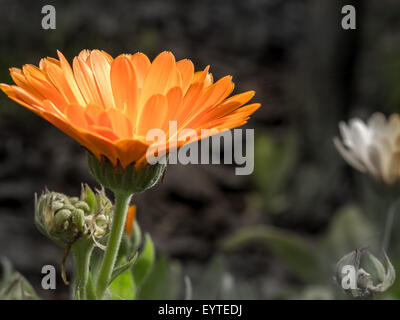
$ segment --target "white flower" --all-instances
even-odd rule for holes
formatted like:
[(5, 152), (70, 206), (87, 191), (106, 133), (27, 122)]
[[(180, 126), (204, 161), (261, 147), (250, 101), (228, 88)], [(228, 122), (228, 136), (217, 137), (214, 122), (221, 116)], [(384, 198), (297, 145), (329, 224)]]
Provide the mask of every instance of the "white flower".
[(382, 113), (374, 113), (365, 124), (361, 119), (355, 118), (351, 119), (347, 125), (344, 121), (339, 123), (339, 127), (343, 141), (336, 137), (334, 139), (334, 143), (336, 147), (345, 160), (352, 166), (362, 172), (371, 174), (375, 178), (388, 184), (392, 184), (398, 179), (400, 172), (400, 116), (397, 114), (393, 114), (387, 119)]

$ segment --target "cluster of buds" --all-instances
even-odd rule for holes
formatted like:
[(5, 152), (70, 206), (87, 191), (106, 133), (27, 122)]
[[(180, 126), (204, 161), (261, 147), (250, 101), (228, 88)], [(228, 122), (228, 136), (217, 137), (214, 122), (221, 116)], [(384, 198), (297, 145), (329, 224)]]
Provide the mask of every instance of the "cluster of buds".
[(385, 292), (394, 283), (396, 275), (395, 270), (385, 252), (384, 255), (385, 265), (365, 248), (352, 251), (340, 259), (336, 267), (336, 280), (345, 292), (356, 298), (364, 298), (371, 297), (375, 294)]
[(108, 232), (111, 226), (113, 211), (113, 207), (111, 201), (107, 198), (103, 189), (95, 192), (87, 185), (82, 185), (81, 197), (69, 197), (63, 194), (46, 190), (40, 197), (35, 196), (35, 224), (42, 233), (57, 243), (65, 247), (67, 244), (80, 238), (92, 239), (98, 246), (102, 246), (96, 240), (105, 236)]

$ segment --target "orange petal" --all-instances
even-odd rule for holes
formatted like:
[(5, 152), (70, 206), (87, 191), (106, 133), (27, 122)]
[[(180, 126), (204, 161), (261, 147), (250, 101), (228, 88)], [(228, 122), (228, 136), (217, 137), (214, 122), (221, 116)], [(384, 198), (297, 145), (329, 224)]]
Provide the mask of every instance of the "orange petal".
[(66, 118), (65, 114), (53, 103), (49, 100), (43, 100), (42, 103), (44, 110), (46, 111), (54, 114), (61, 118)]
[(230, 76), (226, 76), (207, 88), (205, 90), (201, 97), (196, 100), (190, 111), (187, 112), (182, 127), (196, 127), (197, 119), (198, 116), (207, 111), (216, 104), (220, 103), (224, 99), (232, 92), (233, 88), (233, 84)]
[(74, 139), (94, 154), (100, 159), (101, 155), (103, 155), (109, 159), (113, 164), (116, 164), (117, 158), (113, 145), (106, 139), (102, 137), (96, 133), (88, 132), (86, 130), (77, 128), (73, 126), (68, 122), (51, 113), (46, 112), (42, 112), (41, 116), (62, 131)]
[(163, 129), (163, 126), (165, 122), (168, 109), (168, 105), (167, 98), (160, 94), (156, 94), (151, 97), (146, 104), (142, 111), (141, 116), (138, 123), (138, 131), (137, 129), (138, 134), (142, 136), (146, 136), (148, 131), (155, 128)]
[(170, 89), (167, 94), (168, 106), (168, 113), (167, 117), (166, 117), (168, 121), (177, 121), (178, 123), (177, 115), (181, 107), (183, 100), (183, 95), (182, 90), (179, 86), (174, 88)]
[(254, 95), (256, 93), (253, 91), (248, 91), (243, 93), (233, 96), (219, 104), (209, 110), (207, 110), (200, 114), (196, 117), (196, 121), (203, 122), (208, 121), (205, 119), (217, 119), (225, 116), (231, 113), (241, 106), (248, 102)]
[(191, 85), (188, 90), (186, 94), (183, 98), (182, 106), (177, 111), (175, 117), (178, 122), (178, 126), (182, 126), (187, 118), (187, 114), (191, 111), (196, 102), (200, 97), (202, 93), (203, 89), (203, 83), (199, 82), (196, 83)]
[(116, 109), (111, 109), (106, 112), (108, 117), (109, 118), (111, 123), (111, 127), (114, 133), (120, 138), (132, 138), (132, 126), (128, 118), (120, 111)]
[(87, 116), (85, 116), (85, 108), (78, 104), (69, 104), (66, 109), (65, 111), (65, 115), (68, 119), (72, 125), (79, 128), (86, 129), (88, 126)]
[(93, 133), (95, 133), (111, 141), (114, 141), (119, 139), (117, 135), (111, 129), (107, 127), (95, 125), (90, 125), (89, 127), (89, 131)]
[(126, 219), (125, 226), (125, 230), (128, 235), (131, 235), (133, 229), (135, 217), (136, 215), (136, 206), (134, 205), (130, 205), (132, 206), (129, 206)]
[(230, 114), (224, 117), (210, 121), (204, 123), (203, 126), (207, 126), (208, 128), (213, 127), (217, 127), (222, 128), (220, 127), (229, 128), (227, 129), (232, 128), (232, 123), (239, 123), (247, 120), (249, 116), (257, 110), (261, 105), (258, 103), (253, 103), (255, 104), (250, 104), (240, 108), (236, 110)]
[(14, 91), (20, 99), (24, 101), (28, 104), (32, 106), (42, 106), (42, 101), (38, 99), (27, 91), (17, 86), (12, 86), (12, 87)]
[(53, 82), (53, 77), (57, 82), (56, 86), (60, 91), (62, 90), (67, 96), (70, 102), (76, 102), (80, 104), (85, 104), (85, 103), (75, 79), (73, 72), (70, 65), (61, 52), (57, 50), (58, 55), (60, 60), (60, 66), (63, 72), (59, 72), (57, 64), (52, 64), (50, 60), (47, 66), (54, 66), (54, 72), (52, 80)]
[(192, 83), (203, 82), (205, 81), (208, 74), (208, 72), (210, 67), (209, 65), (202, 71), (198, 71), (194, 73), (194, 77), (193, 78)]
[(121, 139), (123, 140), (116, 141), (115, 144), (116, 151), (122, 167), (125, 168), (129, 165), (136, 162), (145, 155), (148, 148), (148, 145), (142, 141), (138, 140), (128, 139)]
[(182, 81), (182, 90), (184, 94), (185, 94), (189, 87), (193, 79), (194, 75), (194, 67), (192, 61), (191, 61), (187, 59), (184, 59), (177, 62), (176, 65), (181, 75)]
[(16, 85), (29, 92), (33, 95), (40, 99), (44, 98), (42, 94), (33, 87), (28, 81), (20, 69), (16, 68), (10, 68), (10, 74), (12, 78)]
[(104, 112), (103, 106), (100, 106), (96, 104), (90, 104), (86, 106), (86, 114), (88, 114), (93, 121), (98, 124), (100, 115)]
[(121, 55), (114, 60), (111, 67), (111, 84), (113, 92), (116, 108), (122, 112), (124, 112), (128, 115), (129, 119), (132, 123), (136, 123), (136, 118), (138, 98), (138, 91), (136, 79), (135, 72), (132, 66), (127, 57)]
[[(28, 102), (25, 101), (17, 91), (17, 90), (14, 89), (19, 87), (14, 86), (10, 86), (5, 84), (0, 83), (0, 89), (7, 94), (8, 97), (19, 104), (38, 114), (42, 106), (38, 105), (32, 105)], [(24, 90), (20, 88), (19, 88), (19, 90)]]
[(134, 69), (136, 77), (137, 83), (138, 88), (143, 88), (144, 81), (146, 77), (151, 66), (151, 62), (145, 54), (139, 52), (132, 55), (128, 55), (128, 59), (129, 59)]
[(157, 56), (152, 63), (148, 73), (144, 82), (143, 88), (141, 93), (139, 106), (141, 108), (145, 105), (147, 101), (152, 95), (159, 94), (164, 94), (172, 81), (171, 79), (176, 77), (175, 70), (175, 60), (173, 54), (169, 52), (165, 51)]
[(29, 66), (23, 66), (23, 72), (26, 78), (30, 85), (36, 89), (43, 96), (47, 99), (51, 101), (60, 108), (64, 109), (68, 104), (67, 100), (64, 97), (57, 89), (41, 72), (37, 72), (34, 68), (30, 68)]
[(93, 50), (90, 56), (91, 66), (94, 75), (104, 106), (106, 109), (115, 107), (110, 78), (110, 69), (111, 69), (109, 61), (99, 50)]
[(73, 65), (74, 73), (76, 80), (83, 95), (87, 104), (93, 103), (91, 104), (103, 105), (102, 99), (98, 90), (95, 78), (92, 71), (88, 65), (81, 57), (75, 57), (73, 61)]
[(78, 57), (84, 62), (86, 62), (91, 53), (90, 50), (84, 49), (79, 53)]

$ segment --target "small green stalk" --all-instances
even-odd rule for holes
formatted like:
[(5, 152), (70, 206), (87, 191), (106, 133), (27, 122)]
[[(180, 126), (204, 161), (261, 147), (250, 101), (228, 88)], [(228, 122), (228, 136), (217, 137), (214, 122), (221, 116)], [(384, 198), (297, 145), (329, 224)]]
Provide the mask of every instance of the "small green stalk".
[(112, 273), (115, 263), (124, 229), (125, 222), (128, 209), (132, 194), (124, 192), (118, 191), (120, 192), (114, 192), (115, 196), (115, 210), (110, 234), (106, 249), (103, 258), (97, 282), (96, 289), (96, 295), (98, 299), (102, 299), (109, 284)]
[(75, 290), (79, 292), (79, 299), (83, 300), (87, 299), (87, 294), (86, 289), (89, 277), (90, 267), (90, 261), (91, 255), (93, 248), (93, 244), (85, 239), (79, 239), (73, 244), (72, 248), (76, 261), (76, 286)]
[(86, 298), (89, 300), (96, 300), (96, 296), (94, 287), (92, 277), (89, 271), (89, 278), (87, 283), (86, 292)]
[(394, 219), (396, 214), (400, 209), (400, 199), (397, 199), (389, 208), (387, 213), (386, 220), (383, 233), (382, 246), (382, 251), (386, 253), (388, 249), (391, 236), (394, 222)]

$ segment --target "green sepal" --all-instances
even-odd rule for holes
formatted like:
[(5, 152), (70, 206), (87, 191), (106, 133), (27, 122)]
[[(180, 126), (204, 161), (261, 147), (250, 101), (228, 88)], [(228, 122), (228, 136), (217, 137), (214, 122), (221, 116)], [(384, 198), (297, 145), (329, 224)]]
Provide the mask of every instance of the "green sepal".
[(124, 170), (119, 164), (115, 166), (106, 158), (102, 157), (100, 161), (96, 156), (88, 152), (87, 155), (89, 169), (91, 173), (101, 185), (113, 191), (114, 193), (121, 192), (132, 194), (140, 193), (154, 186), (162, 176), (166, 168), (166, 164), (144, 165), (142, 167), (136, 168), (134, 163), (130, 164)]

